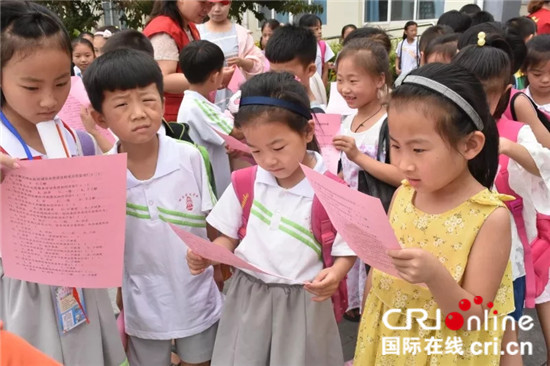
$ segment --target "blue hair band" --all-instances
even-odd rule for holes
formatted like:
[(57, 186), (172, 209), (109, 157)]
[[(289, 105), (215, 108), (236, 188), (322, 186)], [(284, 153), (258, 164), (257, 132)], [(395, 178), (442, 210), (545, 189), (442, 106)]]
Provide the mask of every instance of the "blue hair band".
[(309, 120), (312, 119), (311, 112), (307, 109), (298, 104), (284, 100), (275, 98), (260, 96), (254, 96), (250, 97), (245, 97), (240, 99), (239, 109), (244, 106), (262, 105), (279, 107), (293, 112)]

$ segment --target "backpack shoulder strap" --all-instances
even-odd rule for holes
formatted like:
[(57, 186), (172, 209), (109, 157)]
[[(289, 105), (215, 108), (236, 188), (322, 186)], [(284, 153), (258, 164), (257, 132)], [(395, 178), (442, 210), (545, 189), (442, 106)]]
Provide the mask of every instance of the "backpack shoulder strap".
[[(531, 246), (529, 242), (523, 217), (523, 200), (517, 193), (513, 191), (509, 185), (509, 175), (508, 171), (509, 157), (503, 154), (499, 154), (499, 164), (500, 168), (495, 180), (495, 185), (499, 193), (508, 194), (517, 197), (513, 200), (505, 202), (513, 217), (521, 243), (524, 249), (524, 257), (526, 276), (526, 295), (525, 302), (527, 308), (533, 308), (535, 304), (535, 298), (536, 286), (534, 268), (531, 251)], [(516, 143), (520, 128), (524, 125), (522, 124), (502, 117), (497, 124), (499, 135), (507, 138)]]
[(95, 155), (95, 145), (93, 139), (87, 132), (79, 130), (75, 130), (77, 144), (80, 143), (82, 154), (85, 156), (91, 156)]
[[(317, 196), (313, 196), (311, 220), (312, 231), (315, 238), (321, 245), (322, 256), (323, 262), (325, 267), (329, 267), (333, 264), (332, 251), (332, 245), (336, 236), (336, 230), (332, 224), (330, 219), (326, 211)], [(347, 184), (342, 179), (327, 170), (324, 175), (342, 184)]]
[(257, 165), (234, 171), (231, 175), (231, 181), (237, 197), (241, 205), (242, 211), (242, 224), (238, 231), (239, 239), (242, 239), (246, 234), (246, 229), (254, 196), (254, 186), (257, 170)]
[(327, 45), (326, 42), (321, 40), (319, 43), (320, 48), (321, 52), (322, 59), (321, 61), (324, 66), (325, 62), (325, 58)]
[(377, 155), (376, 156), (378, 161), (381, 161), (382, 153), (384, 153), (385, 157), (384, 162), (388, 164), (390, 163), (390, 146), (389, 133), (388, 120), (386, 116), (380, 128), (379, 135), (377, 151)]

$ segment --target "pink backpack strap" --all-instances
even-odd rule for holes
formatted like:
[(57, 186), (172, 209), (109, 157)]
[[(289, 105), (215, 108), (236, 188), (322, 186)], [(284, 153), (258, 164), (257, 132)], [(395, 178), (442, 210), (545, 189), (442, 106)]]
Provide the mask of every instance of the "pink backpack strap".
[[(534, 267), (530, 244), (528, 238), (523, 217), (523, 201), (521, 197), (510, 188), (509, 183), (509, 175), (508, 171), (509, 157), (503, 154), (499, 154), (499, 161), (500, 168), (495, 180), (495, 185), (500, 193), (514, 196), (516, 199), (504, 202), (511, 212), (515, 222), (520, 240), (524, 249), (524, 259), (526, 275), (526, 291), (525, 306), (532, 309), (535, 305), (536, 289), (536, 285)], [(500, 136), (507, 138), (516, 143), (519, 131), (524, 124), (501, 117), (497, 124), (498, 131)]]
[(232, 185), (235, 191), (237, 197), (241, 205), (242, 211), (242, 224), (238, 231), (239, 239), (242, 239), (246, 234), (246, 230), (252, 204), (254, 197), (254, 185), (257, 169), (257, 165), (234, 171), (231, 176)]
[(326, 42), (321, 40), (320, 42), (319, 40), (319, 44), (321, 52), (322, 59), (321, 60), (322, 65), (326, 64), (325, 63), (325, 58), (327, 45)]
[(550, 215), (545, 215), (537, 212), (537, 237), (531, 244), (534, 267), (534, 271), (536, 278), (536, 296), (539, 296), (544, 290), (549, 280), (550, 262)]
[[(333, 265), (334, 261), (332, 254), (332, 248), (336, 235), (336, 230), (332, 224), (326, 211), (318, 198), (314, 195), (312, 206), (311, 221), (312, 231), (315, 238), (321, 245), (322, 257), (324, 268), (329, 267)], [(340, 322), (344, 314), (347, 310), (348, 304), (348, 296), (345, 278), (340, 283), (338, 288), (332, 297), (333, 307), (336, 321)], [(343, 180), (326, 170), (324, 175), (342, 184), (347, 184)]]

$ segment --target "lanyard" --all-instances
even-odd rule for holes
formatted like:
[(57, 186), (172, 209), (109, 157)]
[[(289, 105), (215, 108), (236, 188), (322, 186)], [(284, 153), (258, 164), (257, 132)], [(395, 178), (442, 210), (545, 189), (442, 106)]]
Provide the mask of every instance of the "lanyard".
[(33, 157), (28, 146), (14, 127), (8, 120), (4, 114), (3, 111), (0, 111), (0, 115), (2, 122), (11, 133), (18, 139), (25, 151), (28, 160), (33, 160)]

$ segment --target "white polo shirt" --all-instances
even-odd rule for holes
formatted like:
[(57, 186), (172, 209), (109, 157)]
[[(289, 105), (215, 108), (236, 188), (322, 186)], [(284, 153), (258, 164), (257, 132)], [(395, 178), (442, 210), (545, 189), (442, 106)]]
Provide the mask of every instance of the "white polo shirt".
[(232, 132), (234, 125), (233, 120), (227, 116), (223, 114), (219, 107), (214, 104), (195, 91), (186, 90), (177, 117), (177, 122), (182, 123), (187, 123), (190, 127), (189, 132), (190, 136), (196, 144), (204, 146), (208, 151), (213, 169), (216, 184), (217, 198), (221, 195), (230, 183), (230, 167), (229, 158), (225, 149), (225, 141), (213, 130), (216, 130), (227, 135)]
[[(248, 222), (245, 236), (234, 252), (237, 256), (265, 270), (297, 280), (293, 282), (271, 276), (253, 272), (245, 271), (267, 283), (290, 284), (313, 280), (323, 267), (321, 257), (321, 246), (315, 240), (311, 230), (311, 211), (314, 192), (306, 178), (290, 189), (285, 189), (279, 186), (275, 177), (265, 170), (258, 166), (254, 189), (254, 199)], [(208, 223), (230, 238), (238, 238), (237, 232), (242, 222), (242, 207), (231, 184), (206, 219)], [(338, 234), (332, 248), (332, 256), (354, 256), (355, 254)], [(319, 153), (314, 153), (317, 161), (314, 170), (324, 174), (326, 168)]]
[[(206, 214), (213, 206), (215, 199), (211, 191), (202, 157), (194, 145), (158, 134), (159, 142), (158, 160), (154, 177), (141, 182), (127, 170), (127, 198), (126, 241), (124, 257), (124, 271), (122, 288), (126, 329), (127, 334), (146, 339), (175, 339), (198, 334), (213, 325), (221, 316), (222, 297), (214, 281), (212, 266), (199, 276), (191, 276), (186, 260), (187, 247), (168, 226), (169, 222), (180, 226), (196, 235), (206, 238)], [(118, 142), (109, 153), (117, 153)]]

